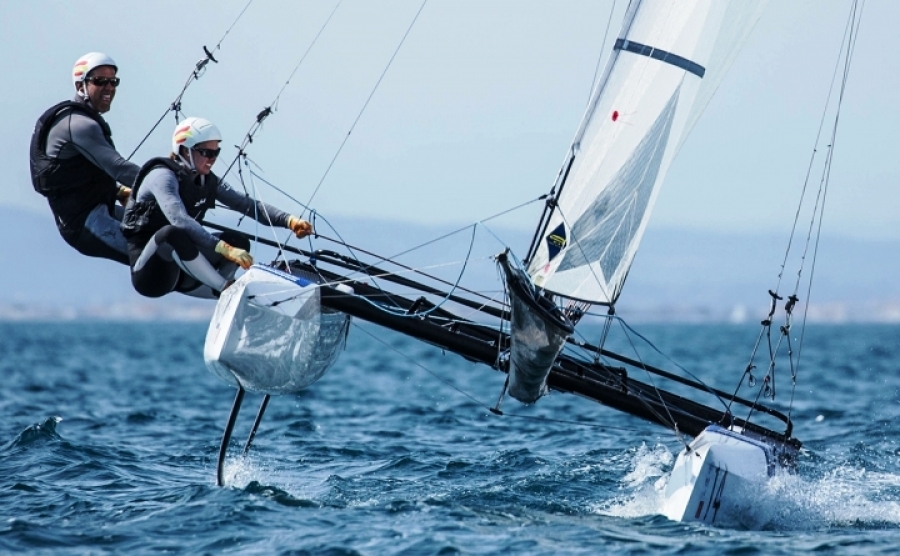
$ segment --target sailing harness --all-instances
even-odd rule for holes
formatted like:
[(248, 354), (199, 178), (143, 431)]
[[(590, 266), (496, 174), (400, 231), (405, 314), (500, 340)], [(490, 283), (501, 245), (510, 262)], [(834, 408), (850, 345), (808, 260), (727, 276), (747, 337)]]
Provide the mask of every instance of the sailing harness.
[(47, 198), (58, 229), (65, 241), (75, 247), (85, 221), (91, 211), (100, 206), (105, 206), (111, 213), (115, 202), (118, 189), (115, 179), (81, 153), (69, 158), (52, 157), (47, 154), (47, 143), (50, 132), (56, 122), (74, 113), (82, 114), (96, 122), (100, 127), (105, 140), (114, 148), (110, 127), (98, 112), (82, 101), (65, 101), (57, 104), (43, 113), (37, 121), (30, 143), (30, 167), (32, 183), (35, 191)]
[(207, 210), (214, 208), (219, 179), (212, 173), (205, 176), (195, 176), (184, 168), (184, 166), (169, 158), (157, 157), (148, 161), (140, 170), (127, 205), (121, 226), (123, 233), (129, 241), (142, 242), (147, 241), (157, 231), (170, 223), (163, 213), (156, 199), (151, 197), (137, 202), (138, 192), (142, 183), (151, 170), (164, 166), (174, 173), (178, 182), (178, 193), (188, 215), (198, 221), (202, 220)]
[(30, 145), (30, 164), (32, 183), (35, 191), (50, 199), (56, 199), (64, 195), (77, 193), (79, 197), (95, 197), (95, 190), (110, 194), (113, 201), (116, 188), (115, 180), (81, 154), (68, 159), (49, 156), (46, 151), (48, 137), (54, 123), (60, 118), (70, 113), (80, 113), (92, 119), (100, 126), (105, 140), (113, 147), (111, 129), (100, 113), (83, 102), (69, 100), (57, 104), (45, 111), (37, 121)]

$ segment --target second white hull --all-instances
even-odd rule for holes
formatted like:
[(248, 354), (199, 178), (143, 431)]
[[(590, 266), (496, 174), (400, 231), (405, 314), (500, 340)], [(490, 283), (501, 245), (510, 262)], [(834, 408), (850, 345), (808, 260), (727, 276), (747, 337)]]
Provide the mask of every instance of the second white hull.
[(769, 478), (783, 468), (780, 463), (778, 449), (773, 445), (718, 426), (710, 426), (694, 439), (687, 448), (679, 453), (665, 489), (663, 513), (670, 519), (677, 521), (692, 521), (713, 525), (743, 521), (740, 516), (752, 511), (753, 492), (764, 487)]

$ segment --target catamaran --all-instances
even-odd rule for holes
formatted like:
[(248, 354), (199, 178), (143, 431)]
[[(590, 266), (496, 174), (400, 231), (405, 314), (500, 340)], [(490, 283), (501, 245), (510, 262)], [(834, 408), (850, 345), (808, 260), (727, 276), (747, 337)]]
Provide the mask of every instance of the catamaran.
[[(249, 450), (271, 395), (296, 393), (317, 381), (338, 359), (353, 319), (361, 319), (415, 338), (507, 374), (492, 412), (502, 415), (501, 403), (507, 395), (525, 404), (536, 403), (550, 391), (572, 393), (692, 437), (678, 455), (666, 487), (662, 513), (674, 520), (716, 524), (731, 512), (740, 511), (739, 493), (793, 467), (801, 447), (789, 415), (761, 402), (760, 393), (747, 398), (609, 350), (605, 346), (609, 325), (667, 170), (764, 8), (762, 0), (632, 0), (601, 77), (597, 80), (586, 111), (548, 194), (531, 245), (520, 260), (510, 248), (496, 255), (506, 295), (499, 299), (357, 248), (349, 256), (330, 251), (277, 246), (299, 258), (252, 267), (221, 295), (209, 327), (204, 353), (208, 369), (238, 388), (218, 454), (217, 484), (224, 484), (224, 462), (245, 391), (265, 394), (243, 452)], [(771, 292), (771, 307), (762, 329), (770, 334), (776, 309), (784, 311), (785, 324), (774, 328), (790, 341), (790, 321), (799, 298)], [(596, 306), (605, 309), (603, 333), (594, 343), (578, 339), (576, 327)], [(739, 379), (753, 387), (752, 361)], [(767, 394), (773, 361), (758, 390)]]

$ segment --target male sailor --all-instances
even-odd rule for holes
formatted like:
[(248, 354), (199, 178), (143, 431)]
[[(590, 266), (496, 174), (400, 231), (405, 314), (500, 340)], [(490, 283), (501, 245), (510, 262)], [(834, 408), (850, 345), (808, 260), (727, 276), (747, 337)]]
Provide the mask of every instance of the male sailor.
[(249, 240), (236, 232), (210, 233), (200, 224), (206, 212), (218, 203), (268, 225), (289, 228), (299, 239), (313, 232), (311, 223), (236, 191), (211, 171), (220, 153), (221, 132), (207, 119), (191, 117), (176, 125), (172, 139), (172, 151), (169, 157), (152, 158), (142, 167), (134, 185), (133, 193), (127, 204), (121, 226), (128, 243), (132, 283), (137, 292), (148, 297), (159, 297), (174, 291), (197, 297), (214, 298), (230, 284), (239, 265), (246, 270), (253, 264)]
[(38, 119), (31, 141), (30, 158), (32, 182), (36, 191), (46, 197), (54, 215), (59, 232), (67, 243), (84, 255), (109, 259), (128, 265), (127, 246), (119, 226), (124, 209), (114, 203), (118, 200), (123, 206), (141, 167), (124, 159), (116, 150), (112, 140), (110, 127), (101, 115), (109, 111), (120, 81), (116, 64), (107, 54), (92, 52), (79, 58), (74, 65), (72, 77), (76, 91), (75, 99), (55, 104)]

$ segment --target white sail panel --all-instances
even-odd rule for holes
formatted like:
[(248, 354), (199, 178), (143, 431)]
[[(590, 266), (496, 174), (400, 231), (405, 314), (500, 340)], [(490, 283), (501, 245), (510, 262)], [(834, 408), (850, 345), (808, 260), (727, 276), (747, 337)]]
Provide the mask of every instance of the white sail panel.
[(595, 91), (561, 175), (559, 199), (527, 269), (535, 284), (558, 294), (595, 303), (613, 303), (619, 295), (665, 174), (681, 143), (709, 99), (761, 11), (762, 2), (736, 0), (733, 5), (723, 0), (697, 0), (691, 1), (649, 0), (632, 3), (612, 56)]

